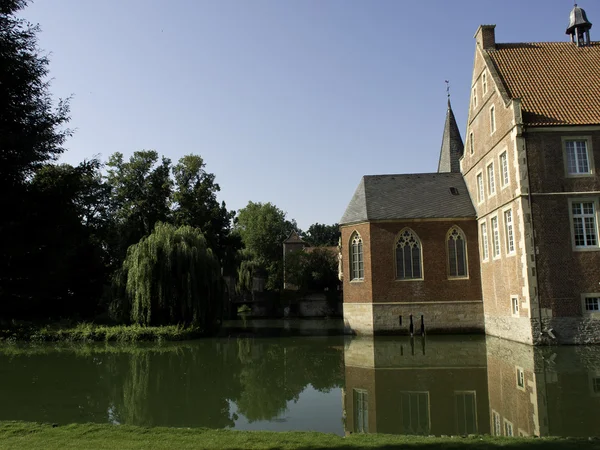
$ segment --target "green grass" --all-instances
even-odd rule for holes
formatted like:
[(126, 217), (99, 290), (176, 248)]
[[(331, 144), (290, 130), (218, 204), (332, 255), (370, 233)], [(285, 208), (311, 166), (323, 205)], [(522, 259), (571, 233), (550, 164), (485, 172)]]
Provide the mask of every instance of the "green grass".
[(194, 327), (187, 327), (179, 325), (148, 327), (136, 325), (122, 326), (116, 326), (98, 325), (90, 323), (81, 323), (74, 326), (57, 325), (49, 325), (38, 327), (31, 325), (8, 326), (0, 327), (0, 341), (14, 342), (18, 341), (41, 342), (116, 342), (165, 341), (177, 341), (193, 339), (204, 335), (201, 329)]
[(430, 450), (441, 449), (487, 449), (492, 448), (556, 450), (583, 450), (600, 448), (599, 441), (583, 439), (533, 438), (495, 438), (487, 436), (443, 438), (414, 437), (386, 435), (352, 435), (345, 438), (330, 434), (311, 432), (249, 432), (222, 430), (167, 428), (151, 428), (89, 424), (77, 424), (53, 427), (52, 425), (20, 422), (0, 422), (0, 449), (189, 449), (324, 449), (347, 448), (400, 449)]

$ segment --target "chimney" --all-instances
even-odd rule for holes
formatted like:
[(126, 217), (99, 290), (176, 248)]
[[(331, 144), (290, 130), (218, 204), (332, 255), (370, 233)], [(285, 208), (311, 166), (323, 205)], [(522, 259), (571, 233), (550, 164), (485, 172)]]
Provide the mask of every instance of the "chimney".
[(481, 25), (478, 29), (474, 37), (476, 39), (476, 43), (481, 46), (485, 50), (495, 50), (496, 46), (495, 37), (495, 25)]

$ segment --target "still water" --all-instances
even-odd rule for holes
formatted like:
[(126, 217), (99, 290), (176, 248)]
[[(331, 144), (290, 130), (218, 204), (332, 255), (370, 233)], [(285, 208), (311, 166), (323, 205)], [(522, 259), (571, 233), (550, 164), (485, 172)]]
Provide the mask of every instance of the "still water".
[(247, 430), (314, 430), (339, 434), (364, 432), (377, 433), (440, 435), (471, 434), (562, 436), (600, 436), (600, 347), (567, 347), (535, 348), (494, 338), (444, 336), (411, 339), (407, 337), (367, 339), (336, 337), (226, 338), (162, 345), (80, 345), (0, 346), (0, 420), (20, 420), (58, 423), (89, 422), (159, 426), (228, 428)]

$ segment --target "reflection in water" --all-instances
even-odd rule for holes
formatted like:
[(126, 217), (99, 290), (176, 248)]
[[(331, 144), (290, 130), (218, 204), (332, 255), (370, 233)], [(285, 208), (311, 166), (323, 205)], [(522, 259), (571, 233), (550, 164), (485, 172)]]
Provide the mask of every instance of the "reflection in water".
[(333, 337), (209, 339), (177, 344), (122, 346), (96, 345), (69, 347), (44, 346), (0, 347), (0, 420), (21, 420), (62, 423), (87, 422), (164, 426), (284, 430), (314, 430), (338, 433), (385, 433), (427, 435), (458, 435), (475, 434), (557, 436), (600, 436), (600, 347), (559, 347), (537, 348), (489, 337), (427, 336), (367, 339)]
[(424, 435), (461, 435), (489, 433), (500, 436), (600, 436), (600, 423), (597, 412), (600, 407), (600, 347), (551, 347), (537, 348), (492, 337), (435, 337), (356, 339), (347, 342), (344, 353), (345, 368), (344, 412), (346, 433), (382, 433)]

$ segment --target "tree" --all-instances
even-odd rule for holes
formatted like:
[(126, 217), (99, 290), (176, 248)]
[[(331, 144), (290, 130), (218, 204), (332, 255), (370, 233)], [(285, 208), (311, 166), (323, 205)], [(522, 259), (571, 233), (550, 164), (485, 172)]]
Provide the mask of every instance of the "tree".
[(317, 223), (310, 226), (305, 234), (304, 233), (303, 239), (311, 245), (314, 246), (337, 246), (339, 238), (341, 234), (339, 230), (339, 224), (328, 225)]
[(170, 224), (158, 223), (153, 232), (138, 243), (129, 247), (120, 276), (116, 280), (121, 293), (120, 304), (121, 310), (129, 314), (132, 322), (145, 325), (156, 325), (182, 323), (196, 325), (207, 331), (212, 330), (221, 313), (223, 288), (220, 265), (201, 232), (197, 229), (187, 226), (177, 228)]
[(117, 152), (109, 157), (106, 181), (110, 189), (111, 203), (110, 208), (111, 220), (113, 227), (110, 245), (114, 263), (119, 264), (124, 258), (128, 247), (151, 233), (157, 222), (167, 222), (170, 217), (170, 209), (172, 190), (172, 181), (170, 177), (171, 163), (169, 159), (163, 157), (160, 162), (157, 151), (136, 151), (130, 158), (128, 162), (124, 161), (122, 154)]
[(178, 164), (174, 166), (172, 171), (175, 181), (175, 191), (173, 197), (175, 203), (174, 218), (177, 225), (187, 225), (201, 229), (209, 245), (215, 252), (222, 264), (227, 257), (241, 247), (241, 243), (231, 236), (231, 223), (235, 213), (227, 210), (224, 201), (220, 205), (215, 194), (221, 190), (219, 186), (215, 181), (215, 175), (205, 171), (205, 163), (200, 155), (186, 155), (179, 160)]
[[(27, 5), (25, 0), (0, 0), (0, 149), (0, 268), (0, 316), (13, 316), (21, 311), (32, 313), (30, 301), (32, 293), (32, 272), (39, 262), (36, 258), (39, 250), (37, 239), (38, 228), (34, 228), (34, 224), (43, 224), (38, 219), (39, 196), (31, 191), (30, 180), (37, 171), (64, 151), (62, 145), (71, 132), (64, 128), (69, 119), (69, 100), (59, 101), (56, 108), (49, 93), (48, 70), (49, 59), (39, 51), (36, 36), (40, 28), (14, 16)], [(43, 286), (37, 286), (38, 290), (43, 290)]]
[(49, 84), (47, 80), (49, 60), (46, 56), (42, 55), (37, 45), (37, 35), (39, 28), (22, 19), (15, 18), (14, 14), (26, 6), (27, 0), (0, 0), (0, 102), (2, 109), (0, 116), (0, 183), (9, 186), (20, 186), (41, 167), (64, 151), (63, 144), (70, 131), (62, 128), (69, 120), (69, 99), (59, 101), (56, 109), (49, 93)]
[(283, 242), (291, 232), (299, 229), (294, 221), (288, 221), (284, 212), (271, 203), (255, 203), (250, 201), (246, 207), (240, 210), (235, 220), (235, 228), (241, 237), (243, 243), (253, 261), (263, 270), (267, 277), (267, 288), (272, 290), (281, 288), (283, 281)]
[(296, 285), (301, 291), (322, 291), (326, 289), (335, 293), (339, 284), (338, 273), (338, 265), (337, 256), (326, 248), (320, 248), (316, 247), (307, 251), (299, 251), (291, 253), (286, 256), (286, 280), (292, 284)]

